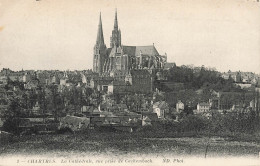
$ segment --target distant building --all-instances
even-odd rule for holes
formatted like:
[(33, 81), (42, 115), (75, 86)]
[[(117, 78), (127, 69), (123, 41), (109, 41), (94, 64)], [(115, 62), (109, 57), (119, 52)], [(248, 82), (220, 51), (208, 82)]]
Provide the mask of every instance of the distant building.
[(169, 108), (168, 104), (164, 101), (159, 101), (153, 104), (153, 112), (157, 114), (158, 118), (165, 118), (165, 114), (168, 113), (169, 113)]
[(66, 85), (68, 82), (68, 77), (66, 71), (64, 75), (60, 80), (60, 85), (65, 86), (66, 86)]
[(210, 110), (210, 103), (209, 103), (201, 102), (203, 103), (198, 103), (197, 106), (197, 112), (195, 113), (203, 113), (211, 111)]
[(176, 112), (179, 113), (183, 111), (184, 109), (184, 103), (183, 103), (179, 100), (176, 104)]
[(62, 118), (60, 122), (60, 127), (58, 128), (63, 128), (67, 127), (71, 129), (72, 131), (76, 131), (84, 129), (87, 129), (89, 124), (90, 124), (90, 118), (84, 117), (69, 116), (65, 116), (67, 117)]
[(241, 88), (242, 89), (247, 89), (252, 87), (251, 83), (235, 83), (236, 86)]
[(31, 80), (25, 84), (24, 83), (24, 88), (27, 89), (36, 89), (39, 85), (40, 82), (38, 81), (40, 80), (34, 79), (32, 80)]
[(27, 73), (25, 73), (22, 77), (23, 82), (26, 83), (30, 81), (33, 77), (31, 74)]
[(158, 122), (158, 117), (156, 113), (150, 112), (142, 112), (142, 126), (150, 126), (157, 122)]

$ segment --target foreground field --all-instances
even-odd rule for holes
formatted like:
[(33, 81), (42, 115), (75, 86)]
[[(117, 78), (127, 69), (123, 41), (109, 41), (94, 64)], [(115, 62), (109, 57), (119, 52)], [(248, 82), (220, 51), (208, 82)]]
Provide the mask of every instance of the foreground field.
[(245, 156), (258, 157), (260, 149), (260, 138), (256, 135), (223, 135), (215, 136), (213, 135), (209, 136), (205, 134), (185, 133), (180, 134), (172, 133), (154, 133), (150, 132), (126, 133), (102, 132), (91, 132), (87, 133), (40, 135), (14, 137), (10, 142), (1, 145), (0, 151), (0, 155), (4, 156), (15, 155), (46, 155), (46, 154), (59, 157), (61, 156), (76, 155), (104, 155), (114, 156), (123, 155), (160, 155), (189, 156), (206, 157), (217, 157), (240, 156)]

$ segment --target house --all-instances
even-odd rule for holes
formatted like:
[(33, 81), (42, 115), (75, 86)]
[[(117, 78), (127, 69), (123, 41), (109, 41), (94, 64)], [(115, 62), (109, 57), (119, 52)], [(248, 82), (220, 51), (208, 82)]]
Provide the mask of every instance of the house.
[(152, 121), (148, 116), (144, 116), (142, 120), (142, 126), (152, 126)]
[(252, 87), (251, 83), (235, 83), (236, 86), (241, 88), (242, 89), (247, 89)]
[(84, 113), (89, 112), (93, 112), (95, 108), (93, 107), (95, 106), (82, 106), (81, 108), (81, 112)]
[(164, 101), (159, 101), (153, 104), (153, 112), (157, 114), (158, 118), (165, 118), (165, 114), (168, 113), (169, 113), (169, 108), (168, 104)]
[(90, 124), (90, 118), (84, 117), (68, 116), (65, 117), (61, 119), (59, 128), (63, 128), (67, 127), (71, 129), (73, 131), (77, 131), (85, 129), (87, 129), (89, 124)]
[(66, 86), (68, 82), (68, 78), (64, 76), (64, 78), (63, 76), (60, 80), (60, 85), (65, 86)]
[(33, 79), (29, 81), (25, 84), (24, 83), (24, 88), (27, 89), (36, 89), (37, 88), (39, 84), (39, 80), (37, 79)]
[(94, 88), (96, 83), (97, 87), (98, 92), (99, 91), (102, 91), (106, 93), (113, 93), (113, 87), (114, 89), (113, 84), (113, 78), (111, 77), (102, 77), (100, 78), (96, 79), (98, 80), (94, 80)]
[(231, 109), (228, 111), (233, 112), (245, 112), (243, 113), (248, 112), (251, 110), (249, 108), (251, 107), (246, 108), (245, 105), (233, 105)]
[(148, 125), (152, 124), (151, 125), (153, 125), (153, 123), (159, 122), (157, 121), (159, 120), (157, 114), (152, 112), (143, 112), (141, 113), (142, 117), (142, 126)]
[(242, 78), (240, 70), (239, 72), (231, 72), (230, 70), (226, 73), (224, 73), (220, 76), (223, 78), (227, 80), (228, 79), (232, 78), (234, 81), (234, 82), (238, 83), (236, 82), (242, 82)]
[(23, 82), (26, 83), (30, 81), (31, 79), (32, 81), (33, 76), (29, 73), (26, 72), (22, 77)]
[(210, 103), (201, 102), (203, 103), (198, 103), (197, 106), (197, 110), (193, 113), (205, 113), (210, 111)]
[(182, 101), (180, 99), (176, 104), (176, 112), (179, 113), (183, 111), (184, 109), (184, 103), (180, 102)]

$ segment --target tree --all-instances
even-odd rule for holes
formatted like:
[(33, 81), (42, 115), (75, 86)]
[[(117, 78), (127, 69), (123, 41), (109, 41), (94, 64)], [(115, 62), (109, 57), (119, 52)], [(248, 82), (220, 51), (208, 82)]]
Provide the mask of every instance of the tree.
[(10, 100), (10, 103), (8, 107), (7, 111), (4, 112), (4, 119), (3, 130), (9, 132), (16, 134), (19, 134), (20, 130), (19, 132), (20, 118), (22, 114), (21, 111), (20, 102), (18, 98), (14, 98)]

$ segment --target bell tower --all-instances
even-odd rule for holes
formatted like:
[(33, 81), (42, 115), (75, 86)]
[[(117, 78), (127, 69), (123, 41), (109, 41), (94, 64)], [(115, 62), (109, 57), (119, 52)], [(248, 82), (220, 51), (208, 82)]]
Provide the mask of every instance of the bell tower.
[(100, 74), (103, 72), (103, 67), (106, 57), (106, 46), (104, 42), (103, 30), (102, 25), (101, 12), (100, 15), (98, 29), (96, 43), (94, 47), (94, 51), (93, 64), (93, 71)]

